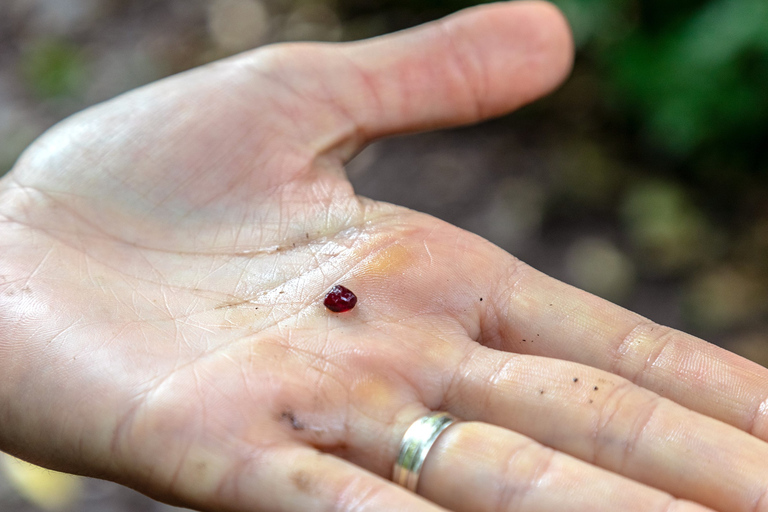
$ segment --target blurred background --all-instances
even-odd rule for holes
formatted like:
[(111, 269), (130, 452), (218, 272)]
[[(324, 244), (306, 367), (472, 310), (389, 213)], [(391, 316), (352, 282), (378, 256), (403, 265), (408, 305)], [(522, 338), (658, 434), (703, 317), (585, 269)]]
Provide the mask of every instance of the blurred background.
[[(421, 210), (482, 235), (544, 272), (639, 312), (656, 321), (691, 332), (767, 366), (768, 357), (768, 2), (761, 0), (557, 0), (572, 24), (579, 54), (573, 74), (565, 86), (545, 100), (505, 118), (474, 127), (386, 140), (368, 147), (347, 169), (360, 194)], [(369, 37), (421, 23), (480, 2), (468, 0), (0, 0), (0, 175), (10, 169), (21, 151), (49, 126), (80, 109), (165, 76), (263, 44), (292, 40), (342, 41)], [(121, 512), (174, 510), (114, 484), (47, 473), (4, 456), (0, 458), (0, 510), (11, 512), (54, 510)]]

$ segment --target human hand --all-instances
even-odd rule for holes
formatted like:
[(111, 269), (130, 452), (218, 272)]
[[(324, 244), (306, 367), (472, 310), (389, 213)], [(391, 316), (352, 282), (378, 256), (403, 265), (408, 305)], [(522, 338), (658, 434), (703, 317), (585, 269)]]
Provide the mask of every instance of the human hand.
[[(767, 511), (768, 372), (758, 366), (684, 334), (669, 330), (540, 274), (482, 239), (425, 215), (354, 196), (342, 166), (364, 143), (389, 134), (467, 123), (505, 113), (553, 89), (568, 72), (572, 52), (567, 26), (547, 4), (519, 2), (481, 7), (422, 28), (361, 43), (338, 45), (298, 44), (268, 47), (170, 78), (84, 112), (50, 131), (30, 148), (0, 186), (0, 448), (52, 468), (113, 479), (165, 501), (206, 510), (249, 511), (433, 511), (607, 511), (704, 510), (684, 498), (723, 512)], [(447, 410), (467, 420), (448, 429), (429, 454), (417, 496), (388, 481), (406, 427), (430, 410)], [(352, 312), (334, 315), (321, 306), (326, 291), (337, 282), (355, 291), (361, 301)]]

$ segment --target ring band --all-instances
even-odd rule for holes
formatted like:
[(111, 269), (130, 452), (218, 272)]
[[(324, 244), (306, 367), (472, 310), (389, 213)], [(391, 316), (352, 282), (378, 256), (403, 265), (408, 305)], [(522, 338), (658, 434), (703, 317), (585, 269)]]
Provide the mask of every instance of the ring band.
[(407, 430), (401, 442), (399, 454), (393, 470), (393, 481), (411, 491), (416, 492), (421, 469), (431, 448), (441, 433), (458, 420), (447, 412), (435, 412), (416, 420)]

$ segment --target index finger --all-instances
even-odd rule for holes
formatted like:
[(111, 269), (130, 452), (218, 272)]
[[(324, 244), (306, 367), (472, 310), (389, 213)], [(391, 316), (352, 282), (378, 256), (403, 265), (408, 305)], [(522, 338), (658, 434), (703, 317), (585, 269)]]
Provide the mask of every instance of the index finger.
[(483, 317), (483, 340), (495, 348), (573, 361), (611, 372), (691, 409), (723, 421), (768, 441), (768, 369), (691, 335), (661, 325), (612, 303), (547, 276), (506, 254), (506, 268), (500, 271), (489, 284), (493, 286), (495, 301), (489, 301)]

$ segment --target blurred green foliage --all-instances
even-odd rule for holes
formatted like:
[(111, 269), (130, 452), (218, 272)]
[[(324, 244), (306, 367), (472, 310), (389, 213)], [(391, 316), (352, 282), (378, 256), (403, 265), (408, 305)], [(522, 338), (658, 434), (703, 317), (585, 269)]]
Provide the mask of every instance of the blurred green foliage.
[[(768, 173), (765, 163), (768, 129), (768, 2), (764, 0), (597, 0), (554, 0), (571, 22), (580, 58), (576, 66), (597, 75), (606, 110), (636, 129), (645, 141), (671, 158), (716, 161), (730, 170)], [(485, 2), (466, 0), (340, 0), (341, 11), (349, 17), (385, 12), (393, 22), (439, 16), (460, 8)]]
[(57, 39), (42, 39), (33, 41), (25, 51), (22, 57), (22, 71), (26, 82), (37, 95), (44, 99), (58, 98), (75, 95), (81, 90), (86, 79), (86, 62), (82, 55), (79, 47), (69, 42)]
[(699, 267), (714, 260), (724, 252), (724, 241), (702, 213), (692, 202), (682, 187), (666, 181), (642, 181), (632, 186), (625, 195), (621, 210), (626, 232), (632, 244), (638, 252), (646, 270), (657, 275), (667, 275)]
[[(696, 156), (700, 153), (723, 160), (733, 160), (740, 153), (756, 151), (764, 140), (768, 125), (768, 3), (763, 0), (712, 0), (708, 2), (687, 2), (675, 3), (645, 2), (624, 36), (611, 45), (594, 45), (595, 58), (608, 70), (607, 77), (652, 142), (673, 154), (685, 157)], [(631, 12), (627, 9), (619, 14), (628, 22)]]

